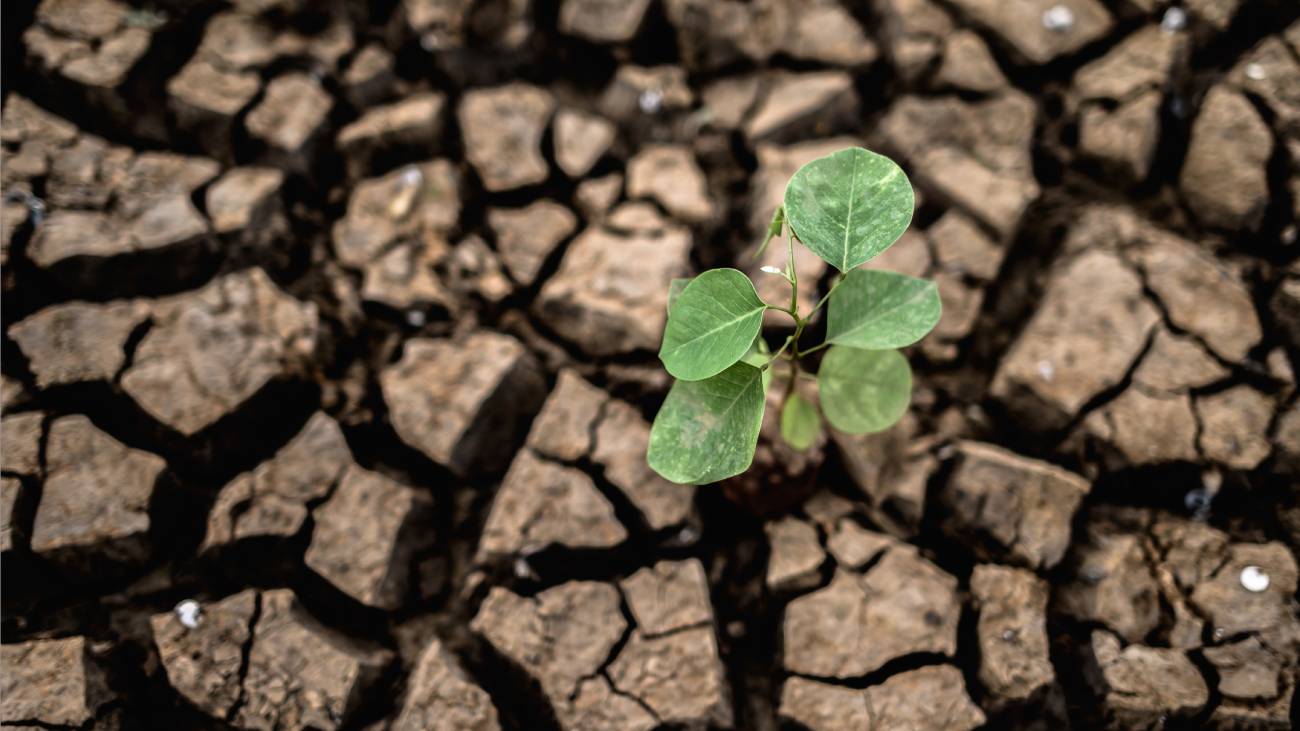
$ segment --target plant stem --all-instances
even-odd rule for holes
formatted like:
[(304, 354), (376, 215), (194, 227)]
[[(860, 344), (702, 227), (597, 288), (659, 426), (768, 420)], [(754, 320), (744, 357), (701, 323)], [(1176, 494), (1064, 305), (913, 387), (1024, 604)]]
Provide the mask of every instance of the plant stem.
[(786, 349), (790, 346), (793, 341), (792, 337), (787, 337), (786, 341), (783, 344), (780, 349), (773, 354), (765, 366), (769, 366), (774, 362), (781, 358)]
[(793, 393), (795, 385), (800, 374), (799, 358), (795, 357), (791, 361), (791, 369), (789, 377), (787, 381), (786, 388), (780, 403), (782, 411)]
[(815, 352), (824, 348), (831, 344), (828, 342), (824, 342), (820, 344), (811, 348), (800, 353), (801, 356), (805, 356)]
[(845, 279), (848, 274), (841, 272), (837, 277), (827, 292), (819, 301), (813, 309), (810, 316), (821, 308), (828, 300), (831, 295)]
[(789, 279), (792, 289), (789, 311), (795, 319), (797, 324), (801, 321), (797, 311), (798, 303), (797, 305), (798, 284), (797, 271), (795, 267), (794, 252), (793, 247), (794, 239), (793, 230), (787, 235), (788, 255), (788, 265)]
[(804, 354), (799, 350), (798, 343), (799, 338), (801, 335), (807, 322), (806, 319), (798, 318), (795, 331), (791, 338), (793, 346), (792, 353), (792, 357), (796, 362)]

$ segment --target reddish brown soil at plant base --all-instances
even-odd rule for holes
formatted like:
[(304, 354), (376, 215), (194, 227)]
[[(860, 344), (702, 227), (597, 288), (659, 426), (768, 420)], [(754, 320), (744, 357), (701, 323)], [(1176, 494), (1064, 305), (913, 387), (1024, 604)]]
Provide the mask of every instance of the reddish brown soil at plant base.
[[(648, 729), (1289, 728), (1296, 719), (1300, 432), (1294, 373), (1300, 362), (1300, 6), (1270, 0), (1060, 0), (393, 0), (377, 3), (234, 0), (228, 3), (6, 2), (3, 29), (3, 606), (0, 723), (7, 727), (122, 729)], [(650, 422), (670, 383), (655, 359), (670, 278), (728, 264), (754, 272), (769, 300), (787, 293), (749, 257), (791, 173), (805, 160), (858, 143), (900, 159), (918, 190), (914, 228), (873, 265), (937, 279), (946, 308), (939, 329), (910, 353), (917, 381), (910, 415), (884, 435), (827, 438), (817, 454), (752, 475), (728, 487), (681, 488), (658, 479), (643, 461)], [(801, 279), (826, 284), (825, 265), (801, 252)]]

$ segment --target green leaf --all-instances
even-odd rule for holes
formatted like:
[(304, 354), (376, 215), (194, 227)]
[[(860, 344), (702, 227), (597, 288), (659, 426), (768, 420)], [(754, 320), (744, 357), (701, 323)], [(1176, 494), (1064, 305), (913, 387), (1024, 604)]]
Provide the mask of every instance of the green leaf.
[(830, 295), (826, 338), (828, 342), (859, 348), (881, 350), (905, 347), (918, 341), (936, 326), (941, 317), (941, 303), (937, 287), (934, 282), (915, 278), (895, 272), (856, 269), (849, 272), (844, 280)]
[(767, 345), (760, 332), (755, 338), (750, 347), (740, 361), (755, 367), (762, 368), (770, 359), (770, 350)]
[(773, 238), (781, 235), (785, 222), (784, 206), (778, 206), (774, 213), (763, 241), (752, 257), (756, 260), (760, 258)]
[(833, 427), (849, 434), (859, 434), (882, 431), (895, 423), (906, 411), (911, 398), (912, 376), (906, 358), (896, 350), (865, 350), (849, 347), (831, 346), (821, 363), (818, 379), (822, 412)]
[(686, 287), (692, 280), (691, 278), (673, 278), (670, 282), (668, 293), (667, 306), (667, 311), (671, 313), (673, 306)]
[(698, 381), (676, 380), (656, 417), (650, 433), (647, 461), (652, 469), (667, 480), (683, 484), (705, 484), (736, 475), (746, 470), (752, 461), (764, 413), (766, 379), (763, 371), (745, 363), (736, 363), (714, 377)]
[(801, 451), (807, 449), (815, 442), (821, 431), (821, 420), (816, 407), (811, 401), (795, 391), (789, 396), (782, 409), (780, 423), (782, 437), (792, 447)]
[(740, 271), (727, 268), (706, 271), (690, 282), (684, 289), (671, 308), (659, 355), (669, 373), (680, 380), (694, 381), (714, 376), (741, 359), (748, 350), (761, 329), (763, 313), (766, 308), (748, 277)]
[(785, 216), (798, 239), (824, 260), (842, 272), (847, 272), (883, 252), (904, 233), (911, 221), (914, 204), (914, 194), (906, 175), (891, 159), (862, 148), (849, 148), (809, 162), (794, 173), (786, 189), (784, 199)]

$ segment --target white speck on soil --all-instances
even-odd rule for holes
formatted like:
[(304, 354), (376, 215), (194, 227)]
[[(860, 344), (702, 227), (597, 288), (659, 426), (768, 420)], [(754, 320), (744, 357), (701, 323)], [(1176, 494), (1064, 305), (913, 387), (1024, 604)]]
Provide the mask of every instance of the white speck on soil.
[(1245, 74), (1250, 80), (1261, 81), (1267, 78), (1267, 73), (1264, 67), (1257, 63), (1249, 63), (1245, 68)]
[(783, 275), (782, 270), (776, 267), (772, 266), (763, 266), (760, 270), (765, 273), (777, 275)]
[(1244, 567), (1240, 575), (1240, 581), (1243, 587), (1248, 591), (1255, 593), (1264, 591), (1270, 586), (1270, 576), (1260, 567), (1251, 565)]
[(182, 625), (188, 629), (195, 629), (199, 624), (202, 614), (202, 609), (200, 604), (195, 600), (189, 598), (178, 603), (175, 607), (174, 611)]
[(656, 89), (648, 89), (642, 92), (638, 100), (639, 106), (642, 112), (646, 114), (655, 114), (661, 109), (663, 96), (662, 92)]
[(1042, 22), (1044, 27), (1053, 31), (1063, 33), (1067, 32), (1073, 27), (1075, 20), (1073, 11), (1067, 6), (1058, 4), (1045, 11), (1042, 16)]
[(412, 165), (404, 169), (401, 175), (401, 184), (405, 187), (413, 187), (420, 184), (423, 179), (423, 175), (421, 171), (418, 167)]
[(1052, 362), (1045, 360), (1040, 360), (1037, 365), (1037, 369), (1038, 373), (1043, 380), (1050, 383), (1053, 379), (1055, 371)]
[(527, 560), (521, 557), (516, 559), (513, 565), (513, 571), (518, 579), (523, 579), (536, 578), (536, 576)]
[(411, 310), (407, 312), (406, 319), (408, 324), (413, 327), (422, 327), (426, 321), (426, 314), (421, 310)]
[(1170, 7), (1164, 14), (1161, 21), (1161, 28), (1167, 32), (1175, 32), (1181, 30), (1186, 27), (1187, 17), (1186, 13), (1183, 9), (1176, 7)]

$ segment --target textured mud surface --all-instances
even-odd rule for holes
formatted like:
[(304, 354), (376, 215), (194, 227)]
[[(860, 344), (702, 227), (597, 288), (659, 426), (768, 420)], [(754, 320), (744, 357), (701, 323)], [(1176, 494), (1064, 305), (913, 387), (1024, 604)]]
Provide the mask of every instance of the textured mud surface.
[[(10, 2), (4, 6), (0, 285), (4, 315), (0, 545), (4, 573), (0, 726), (49, 729), (647, 729), (1291, 728), (1297, 717), (1297, 548), (1300, 544), (1300, 241), (1300, 7), (1284, 0), (861, 0), (397, 0), (365, 4), (271, 0), (132, 5), (113, 0)], [(918, 189), (914, 228), (873, 265), (938, 280), (945, 307), (940, 328), (910, 353), (918, 376), (911, 413), (887, 434), (828, 436), (807, 455), (764, 441), (751, 474), (724, 486), (678, 487), (658, 478), (643, 461), (650, 421), (670, 384), (656, 361), (669, 280), (709, 267), (781, 264), (749, 257), (791, 173), (807, 159), (856, 143), (899, 158)], [(826, 283), (826, 265), (801, 252), (801, 278)], [(763, 297), (786, 297), (782, 281), (764, 277)]]

